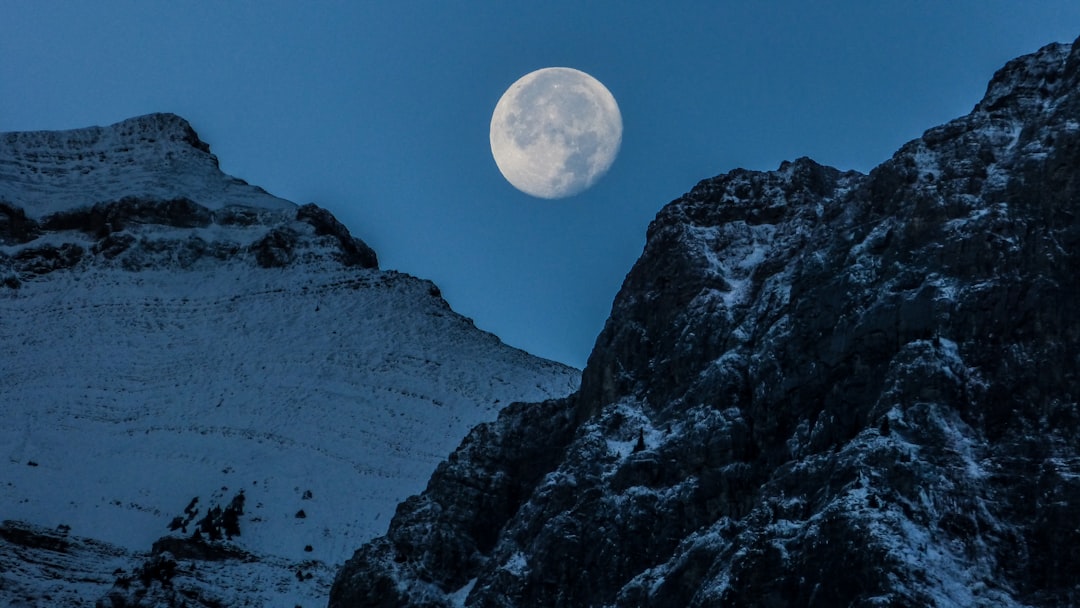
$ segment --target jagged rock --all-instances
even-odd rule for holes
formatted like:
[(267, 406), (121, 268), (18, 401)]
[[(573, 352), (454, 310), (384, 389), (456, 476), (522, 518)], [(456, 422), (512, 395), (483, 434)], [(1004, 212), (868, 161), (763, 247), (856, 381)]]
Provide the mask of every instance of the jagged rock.
[(294, 259), (293, 252), (299, 236), (294, 230), (286, 228), (279, 228), (270, 231), (267, 235), (252, 245), (251, 249), (259, 266), (265, 268), (285, 267)]
[(24, 210), (0, 201), (0, 245), (19, 244), (32, 240), (39, 234), (39, 228), (36, 222), (28, 218)]
[[(10, 256), (0, 254), (0, 269), (10, 277), (1, 285), (16, 289), (23, 279), (75, 267), (86, 258), (86, 247), (73, 243), (36, 245), (37, 240), (44, 236), (75, 232), (90, 240), (90, 264), (115, 265), (130, 271), (175, 267), (186, 269), (208, 262), (249, 261), (262, 268), (281, 268), (297, 262), (307, 263), (331, 260), (340, 265), (378, 269), (377, 256), (362, 240), (356, 238), (326, 210), (310, 204), (299, 207), (295, 215), (264, 209), (229, 207), (213, 210), (184, 197), (168, 200), (132, 197), (58, 212), (44, 217), (39, 223), (27, 218), (20, 208), (0, 206), (0, 238), (22, 246)], [(190, 229), (214, 229), (203, 233), (212, 241), (192, 231), (170, 233), (161, 228)], [(253, 240), (248, 246), (241, 246), (240, 241)]]
[[(438, 588), (451, 590), (463, 587), (485, 561), (482, 557), (496, 546), (499, 531), (519, 508), (539, 481), (560, 459), (573, 430), (573, 400), (553, 400), (537, 404), (513, 404), (504, 409), (497, 421), (475, 427), (448, 460), (440, 465), (425, 494), (412, 497), (398, 507), (389, 535), (358, 551), (350, 563), (365, 565), (355, 569), (356, 577), (336, 582), (338, 594), (359, 605), (384, 606), (437, 606)], [(399, 574), (414, 569), (437, 574), (439, 579), (424, 581), (411, 588), (398, 587)]]
[[(132, 271), (178, 267), (187, 268), (234, 259), (268, 269), (330, 260), (339, 265), (378, 269), (375, 251), (353, 236), (329, 212), (313, 204), (298, 206), (221, 172), (216, 158), (184, 119), (171, 114), (149, 114), (104, 127), (57, 132), (5, 133), (0, 140), (0, 244), (15, 246), (13, 252), (0, 254), (0, 287), (15, 288), (30, 278), (81, 264), (110, 264)], [(69, 241), (57, 247), (55, 240)], [(83, 260), (88, 249), (92, 259)]]
[(212, 223), (212, 214), (210, 210), (185, 197), (168, 200), (161, 200), (131, 197), (125, 197), (117, 201), (96, 204), (91, 207), (58, 212), (45, 217), (42, 222), (42, 229), (49, 231), (78, 230), (91, 235), (103, 236), (124, 230), (126, 226), (133, 224), (151, 224), (181, 228), (205, 227)]
[(589, 360), (578, 395), (558, 402), (506, 409), (495, 423), (479, 427), (433, 476), (425, 492), (402, 503), (386, 535), (362, 547), (337, 575), (329, 606), (1066, 606), (1079, 604), (1080, 486), (1080, 314), (1075, 304), (1080, 264), (1080, 42), (1051, 45), (1002, 67), (971, 114), (926, 132), (868, 175), (838, 171), (802, 158), (771, 172), (736, 171), (705, 181), (663, 209), (649, 228), (644, 252), (626, 279)]
[[(8, 270), (22, 276), (43, 275), (57, 270), (68, 269), (77, 265), (82, 259), (85, 252), (81, 246), (69, 243), (65, 243), (59, 246), (48, 244), (22, 249), (9, 259), (9, 266)], [(1, 258), (0, 263), (5, 262)]]
[(33, 549), (42, 549), (54, 552), (63, 553), (67, 551), (70, 544), (64, 533), (28, 525), (23, 522), (5, 520), (0, 525), (0, 539), (18, 546)]
[(297, 210), (296, 219), (308, 223), (314, 227), (316, 236), (331, 236), (337, 239), (341, 249), (340, 261), (347, 266), (358, 265), (364, 268), (378, 268), (377, 256), (374, 251), (362, 241), (351, 236), (345, 226), (341, 223), (327, 211), (313, 204), (301, 205)]

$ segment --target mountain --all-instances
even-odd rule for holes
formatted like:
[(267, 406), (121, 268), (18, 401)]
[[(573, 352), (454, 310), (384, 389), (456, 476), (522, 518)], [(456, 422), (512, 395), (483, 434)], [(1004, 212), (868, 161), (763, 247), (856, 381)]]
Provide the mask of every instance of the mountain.
[(867, 175), (828, 168), (803, 157), (769, 172), (738, 170), (704, 181), (662, 209), (649, 227), (643, 254), (626, 278), (582, 376), (581, 390), (568, 398), (510, 407), (472, 431), (419, 494), (401, 504), (385, 535), (361, 547), (336, 577), (329, 606), (636, 606), (1080, 606), (1080, 406), (1080, 253), (1080, 43), (1051, 45), (1003, 66), (972, 113), (927, 131)]
[(475, 424), (491, 420), (509, 402), (563, 397), (578, 387), (580, 372), (509, 347), (451, 310), (433, 283), (379, 268), (375, 253), (324, 209), (312, 204), (298, 206), (221, 172), (216, 159), (188, 123), (175, 115), (155, 113), (103, 128), (0, 134), (0, 386), (0, 597), (4, 606), (299, 605), (324, 605), (333, 574), (355, 546), (383, 532), (398, 501), (421, 490), (435, 467)]

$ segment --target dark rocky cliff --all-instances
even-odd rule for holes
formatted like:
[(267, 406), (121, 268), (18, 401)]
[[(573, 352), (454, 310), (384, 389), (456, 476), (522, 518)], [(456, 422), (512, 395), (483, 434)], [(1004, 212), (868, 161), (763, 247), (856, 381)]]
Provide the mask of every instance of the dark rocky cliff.
[[(331, 260), (345, 266), (378, 269), (376, 253), (361, 240), (352, 236), (329, 212), (314, 204), (303, 205), (294, 210), (259, 210), (248, 206), (212, 210), (189, 199), (158, 200), (150, 198), (126, 197), (118, 200), (46, 216), (40, 223), (26, 216), (22, 209), (0, 202), (0, 245), (14, 245), (11, 253), (0, 250), (0, 286), (17, 288), (23, 280), (35, 279), (57, 270), (93, 265), (120, 268), (132, 271), (154, 268), (189, 268), (233, 260), (264, 268), (279, 268), (304, 261)], [(162, 235), (159, 231), (169, 228), (206, 229), (204, 235), (184, 230)], [(52, 236), (63, 240), (56, 245), (42, 236)], [(250, 243), (240, 243), (241, 236)]]
[(496, 422), (478, 427), (436, 472), (424, 493), (401, 504), (386, 536), (362, 547), (337, 576), (329, 606), (1070, 606), (1080, 604), (1080, 330), (1080, 47), (1055, 44), (1009, 63), (993, 77), (984, 98), (969, 115), (928, 131), (869, 174), (844, 173), (803, 158), (767, 173), (738, 170), (706, 181), (664, 208), (651, 225), (644, 253), (627, 277), (583, 375), (580, 393), (565, 400), (507, 408)]

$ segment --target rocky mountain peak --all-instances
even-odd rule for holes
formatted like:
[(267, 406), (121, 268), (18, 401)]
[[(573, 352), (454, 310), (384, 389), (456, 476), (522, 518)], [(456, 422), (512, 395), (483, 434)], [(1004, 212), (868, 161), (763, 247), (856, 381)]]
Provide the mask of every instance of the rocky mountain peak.
[(7, 133), (0, 135), (0, 286), (14, 288), (58, 270), (110, 267), (133, 271), (156, 269), (188, 270), (235, 262), (263, 268), (276, 268), (305, 263), (326, 263), (377, 269), (377, 254), (361, 240), (356, 238), (328, 211), (313, 204), (298, 206), (220, 171), (217, 159), (186, 120), (173, 114), (159, 113), (129, 119), (110, 126), (60, 131)]
[(232, 206), (243, 206), (278, 210), (295, 209), (295, 204), (269, 194), (264, 190), (221, 172), (216, 158), (187, 121), (173, 114), (159, 113), (128, 119), (109, 126), (57, 131), (12, 132), (0, 134), (0, 203), (21, 208), (31, 219), (131, 197), (161, 200), (187, 198), (210, 209)]
[(296, 205), (221, 172), (216, 159), (187, 122), (173, 114), (153, 114), (102, 128), (0, 134), (0, 351), (0, 480), (0, 606), (311, 606), (325, 601), (334, 572), (355, 546), (383, 531), (396, 503), (421, 489), (434, 468), (469, 430), (511, 402), (564, 396), (577, 388), (580, 371), (514, 349), (453, 311), (432, 282), (378, 268), (377, 254), (326, 209), (314, 204)]
[(975, 112), (991, 112), (1009, 105), (1020, 107), (1041, 106), (1040, 101), (1054, 98), (1076, 78), (1079, 51), (1073, 44), (1053, 43), (1042, 48), (1037, 52), (1011, 60), (994, 74), (988, 85), (985, 95), (975, 108)]
[(172, 141), (181, 142), (204, 152), (210, 153), (210, 145), (201, 139), (187, 120), (173, 113), (154, 113), (140, 117), (136, 117), (117, 123), (122, 126), (131, 126), (133, 130), (138, 131), (144, 137), (148, 134), (159, 134), (162, 138)]
[(107, 127), (94, 127), (60, 131), (13, 132), (3, 134), (4, 143), (21, 151), (28, 156), (47, 148), (52, 151), (104, 149), (105, 140), (125, 146), (136, 146), (152, 144), (180, 147), (191, 147), (205, 153), (210, 153), (210, 145), (201, 140), (189, 122), (185, 119), (173, 113), (152, 113), (126, 119)]
[(925, 132), (867, 175), (839, 171), (803, 158), (767, 172), (738, 170), (706, 180), (662, 209), (649, 227), (646, 247), (621, 288), (573, 398), (505, 409), (498, 421), (477, 427), (430, 480), (427, 491), (401, 504), (386, 536), (363, 546), (337, 575), (330, 606), (1062, 606), (1080, 603), (1072, 572), (1080, 570), (1075, 522), (1080, 516), (1080, 320), (1075, 305), (1080, 264), (1080, 62), (1075, 45), (1052, 45), (1004, 66), (972, 113)]
[[(680, 390), (697, 371), (683, 366), (695, 367), (750, 337), (734, 331), (744, 320), (750, 306), (760, 294), (765, 280), (786, 267), (800, 241), (807, 239), (840, 194), (850, 191), (861, 176), (820, 165), (807, 158), (785, 163), (776, 172), (737, 171), (698, 183), (688, 194), (662, 209), (649, 227), (646, 248), (615, 299), (612, 316), (597, 341), (582, 381), (582, 404), (606, 404), (643, 389), (658, 403), (671, 402), (671, 389)], [(787, 225), (794, 239), (789, 248), (777, 247), (779, 225)], [(697, 327), (704, 320), (713, 325), (722, 318), (727, 327)], [(641, 378), (649, 378), (648, 387), (639, 386)]]

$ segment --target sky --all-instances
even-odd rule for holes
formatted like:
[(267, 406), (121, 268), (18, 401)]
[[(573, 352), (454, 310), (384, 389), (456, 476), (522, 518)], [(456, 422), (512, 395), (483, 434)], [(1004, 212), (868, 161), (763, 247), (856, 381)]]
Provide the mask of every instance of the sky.
[[(808, 156), (823, 164), (866, 172), (925, 130), (971, 111), (996, 69), (1015, 56), (1080, 37), (1080, 3), (1075, 0), (675, 2), (445, 2), (121, 1), (69, 2), (17, 0), (0, 3), (0, 132), (101, 126), (150, 112), (174, 112), (188, 119), (228, 172), (297, 203), (317, 202), (377, 251), (381, 266), (435, 281), (452, 307), (515, 347), (582, 368), (627, 272), (642, 251), (647, 226), (660, 208), (704, 179), (738, 168), (772, 170), (785, 160)], [(610, 172), (591, 189), (561, 201), (532, 198), (507, 184), (494, 163), (487, 140), (491, 114), (505, 88), (530, 71), (553, 66), (581, 69), (601, 81), (618, 100), (624, 124), (622, 149)]]

